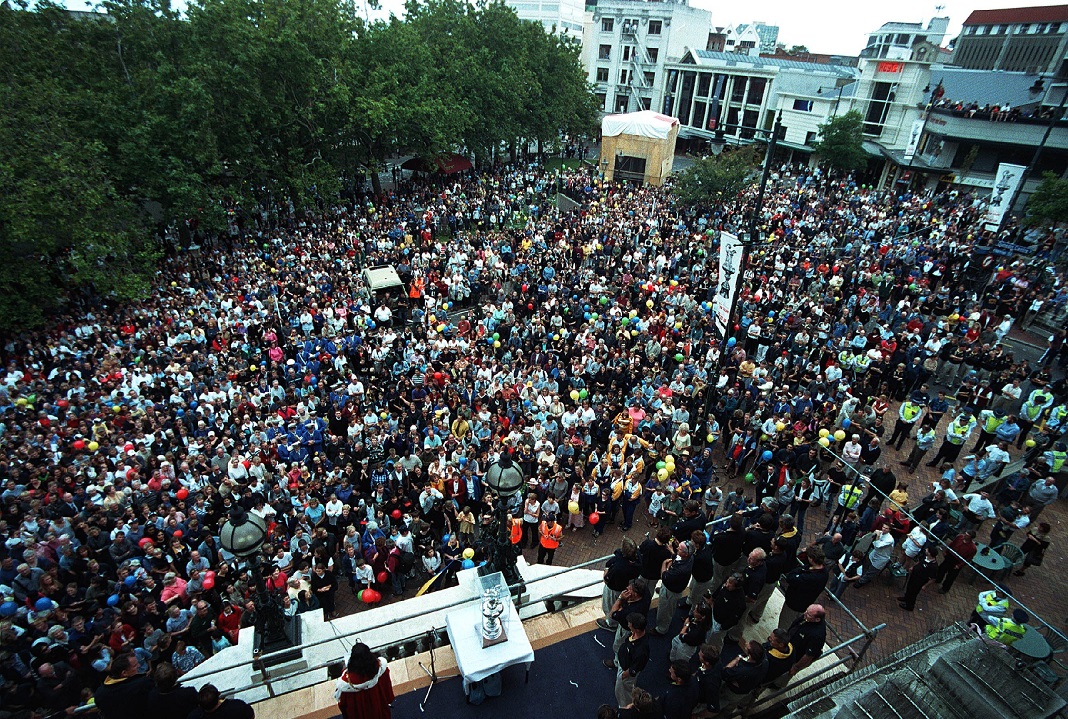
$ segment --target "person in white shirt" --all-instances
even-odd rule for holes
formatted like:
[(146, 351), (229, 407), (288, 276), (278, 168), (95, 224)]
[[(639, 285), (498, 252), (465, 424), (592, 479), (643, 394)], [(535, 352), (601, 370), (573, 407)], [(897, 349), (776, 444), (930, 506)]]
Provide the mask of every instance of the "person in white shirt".
[(849, 442), (844, 445), (842, 451), (842, 456), (845, 462), (850, 466), (854, 466), (859, 462), (862, 451), (862, 447), (859, 441), (860, 437), (859, 434), (853, 434)]
[(889, 564), (893, 551), (895, 541), (888, 528), (875, 530), (871, 545), (861, 577), (857, 582), (858, 587), (863, 586), (871, 581)]
[(987, 492), (965, 494), (961, 497), (963, 514), (962, 518), (956, 528), (959, 533), (971, 529), (977, 529), (985, 520), (994, 518), (996, 514)]

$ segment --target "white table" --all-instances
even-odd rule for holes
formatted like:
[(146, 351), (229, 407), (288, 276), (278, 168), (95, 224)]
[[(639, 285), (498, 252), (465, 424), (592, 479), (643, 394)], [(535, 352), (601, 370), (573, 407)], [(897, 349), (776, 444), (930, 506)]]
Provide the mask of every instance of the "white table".
[(465, 695), (469, 692), (470, 685), (486, 678), (512, 665), (524, 663), (528, 672), (534, 660), (533, 650), (514, 604), (509, 602), (509, 612), (501, 617), (507, 637), (507, 641), (483, 649), (480, 629), (481, 619), (481, 602), (477, 600), (451, 611), (446, 617), (447, 631), (457, 664), (462, 676)]

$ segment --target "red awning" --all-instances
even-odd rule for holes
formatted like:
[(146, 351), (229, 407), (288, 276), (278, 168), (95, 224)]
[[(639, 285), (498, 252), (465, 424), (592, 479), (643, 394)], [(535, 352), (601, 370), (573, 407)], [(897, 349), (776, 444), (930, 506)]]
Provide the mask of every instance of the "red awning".
[(443, 174), (452, 174), (471, 169), (473, 164), (464, 156), (457, 154), (446, 154), (431, 158), (413, 157), (401, 164), (401, 169), (423, 172), (429, 172)]

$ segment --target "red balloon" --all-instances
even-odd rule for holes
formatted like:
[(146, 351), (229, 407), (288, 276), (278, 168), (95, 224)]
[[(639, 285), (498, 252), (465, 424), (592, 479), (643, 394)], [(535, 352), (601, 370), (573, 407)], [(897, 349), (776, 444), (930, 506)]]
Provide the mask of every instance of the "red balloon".
[(173, 536), (176, 540), (182, 538), (183, 534), (182, 530), (179, 529), (174, 531)]
[(436, 372), (433, 374), (433, 378), (437, 381), (441, 381), (444, 375), (440, 372)]
[(362, 599), (365, 604), (374, 604), (381, 600), (382, 594), (371, 588), (362, 591)]
[(154, 543), (152, 539), (148, 537), (144, 537), (138, 542), (138, 546), (143, 550), (146, 550), (146, 548), (154, 546)]
[(180, 500), (184, 500), (188, 497), (189, 493), (186, 488), (182, 487), (176, 493), (176, 497)]
[(382, 571), (378, 573), (376, 579), (379, 584), (385, 584), (389, 579), (389, 575), (387, 571)]
[(215, 582), (214, 578), (210, 577), (205, 577), (202, 584), (205, 590), (210, 590), (214, 588)]
[(534, 308), (533, 304), (532, 303), (528, 303), (527, 308), (529, 310), (533, 310)]
[(61, 408), (66, 408), (69, 406), (69, 402), (65, 399), (62, 399), (58, 400), (57, 405)]
[(400, 509), (396, 509), (392, 511), (391, 516), (393, 519), (400, 520), (403, 516), (401, 511)]
[(72, 444), (73, 449), (80, 451), (85, 449), (86, 443), (82, 440), (75, 440)]
[(591, 525), (595, 525), (599, 523), (600, 519), (599, 513), (595, 512), (590, 515), (588, 520)]
[(214, 581), (214, 580), (216, 576), (215, 572), (212, 570), (207, 570), (204, 574), (205, 578)]

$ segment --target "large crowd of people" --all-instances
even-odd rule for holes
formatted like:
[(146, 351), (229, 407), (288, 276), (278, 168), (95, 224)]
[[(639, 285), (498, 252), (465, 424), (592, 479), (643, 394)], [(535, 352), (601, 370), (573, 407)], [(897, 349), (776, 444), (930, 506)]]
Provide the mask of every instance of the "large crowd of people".
[[(722, 625), (720, 602), (759, 616), (776, 577), (789, 577), (780, 641), (793, 641), (822, 615), (808, 573), (834, 574), (845, 586), (882, 568), (880, 555), (851, 564), (843, 548), (871, 528), (884, 529), (902, 546), (901, 566), (921, 565), (924, 534), (973, 532), (987, 515), (990, 499), (969, 489), (986, 485), (1022, 449), (1037, 472), (997, 487), (997, 527), (1007, 537), (1057, 497), (1068, 389), (1050, 373), (1068, 358), (1061, 331), (1038, 366), (1018, 358), (1001, 342), (1014, 325), (1068, 301), (1061, 271), (1036, 258), (1004, 257), (977, 273), (972, 246), (985, 243), (981, 199), (957, 190), (928, 195), (877, 191), (803, 167), (779, 167), (764, 202), (728, 342), (713, 331), (719, 230), (739, 228), (753, 198), (730, 214), (680, 205), (667, 190), (603, 183), (588, 169), (553, 175), (534, 165), (427, 181), (406, 180), (384, 196), (355, 195), (346, 204), (309, 214), (278, 206), (234, 215), (230, 233), (217, 238), (193, 233), (199, 251), (175, 250), (164, 259), (152, 297), (129, 305), (100, 300), (43, 331), (8, 340), (0, 390), (2, 709), (16, 717), (63, 712), (126, 676), (172, 667), (178, 679), (258, 620), (251, 574), (220, 542), (219, 529), (236, 507), (262, 518), (270, 530), (262, 551), (265, 587), (289, 615), (319, 610), (332, 619), (337, 592), (352, 592), (368, 604), (410, 591), (412, 578), (443, 586), (466, 561), (479, 562), (491, 501), (479, 478), (506, 451), (524, 470), (529, 489), (511, 500), (516, 548), (537, 547), (527, 560), (551, 562), (560, 541), (594, 541), (607, 525), (655, 524), (667, 532), (642, 560), (642, 578), (661, 585), (662, 612), (651, 631), (666, 631), (676, 598), (710, 594), (708, 609), (695, 599), (677, 658), (743, 675), (764, 649), (705, 645), (710, 627)], [(909, 503), (905, 470), (883, 466), (882, 444), (914, 445), (908, 469), (928, 457), (946, 465), (944, 487)], [(719, 516), (724, 534), (760, 532), (761, 543), (706, 564), (721, 540), (702, 531)], [(405, 286), (400, 297), (371, 293), (359, 271), (373, 265), (394, 265)], [(827, 506), (828, 547), (805, 548), (799, 538), (821, 504)], [(606, 594), (606, 623), (645, 631)], [(580, 210), (563, 215), (552, 202), (558, 190), (579, 201)], [(915, 533), (895, 507), (923, 513), (928, 525)], [(850, 467), (870, 467), (871, 481), (859, 486)], [(620, 705), (634, 687), (620, 681)], [(685, 583), (674, 563), (690, 563)]]

